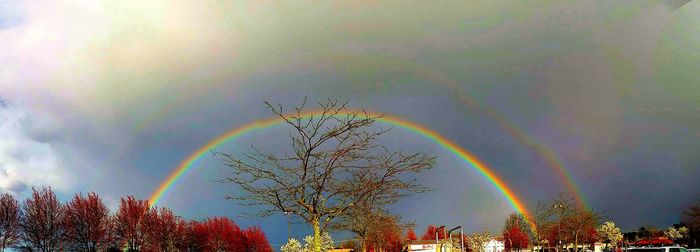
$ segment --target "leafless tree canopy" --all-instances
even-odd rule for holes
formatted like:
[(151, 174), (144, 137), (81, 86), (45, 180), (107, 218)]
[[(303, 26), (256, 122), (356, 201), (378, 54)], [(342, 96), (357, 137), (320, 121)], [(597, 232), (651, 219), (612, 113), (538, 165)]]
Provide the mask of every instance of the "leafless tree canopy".
[(266, 216), (274, 213), (289, 212), (300, 217), (312, 225), (316, 222), (321, 222), (321, 228), (325, 229), (333, 219), (346, 215), (353, 209), (365, 204), (377, 206), (393, 203), (403, 196), (427, 190), (408, 175), (420, 172), (433, 166), (434, 157), (423, 154), (407, 154), (391, 151), (377, 143), (378, 138), (390, 130), (371, 126), (382, 116), (373, 116), (361, 110), (353, 110), (346, 107), (347, 103), (339, 103), (333, 99), (318, 104), (321, 108), (312, 116), (308, 116), (303, 104), (290, 114), (285, 114), (282, 107), (265, 103), (275, 115), (281, 118), (291, 129), (289, 134), (290, 146), (289, 151), (279, 155), (265, 153), (254, 147), (251, 152), (243, 154), (243, 158), (231, 154), (216, 153), (224, 163), (232, 168), (233, 175), (224, 181), (238, 184), (242, 188), (243, 194), (229, 196), (245, 205), (256, 205), (265, 208), (257, 215)]

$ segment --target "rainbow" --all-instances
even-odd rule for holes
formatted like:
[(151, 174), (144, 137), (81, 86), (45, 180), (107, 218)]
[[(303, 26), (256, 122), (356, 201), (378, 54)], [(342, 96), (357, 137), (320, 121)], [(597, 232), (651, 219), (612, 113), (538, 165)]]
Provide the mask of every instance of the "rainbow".
[[(428, 138), (457, 156), (475, 169), (494, 186), (497, 188), (515, 210), (523, 215), (528, 219), (530, 215), (522, 202), (506, 184), (503, 180), (496, 175), (487, 165), (470, 152), (436, 132), (422, 125), (398, 117), (370, 112), (365, 111), (369, 116), (376, 117), (382, 116), (376, 120), (389, 124), (397, 126)], [(277, 117), (255, 121), (233, 129), (221, 135), (202, 146), (182, 161), (179, 165), (159, 186), (151, 195), (149, 201), (154, 207), (174, 184), (190, 170), (195, 167), (193, 164), (211, 150), (218, 147), (227, 142), (235, 139), (240, 136), (253, 131), (263, 129), (283, 123), (284, 119)], [(320, 111), (311, 111), (301, 115), (302, 118), (307, 118), (313, 115), (317, 115)], [(359, 111), (344, 111), (341, 115), (346, 115), (350, 113), (354, 113)], [(531, 222), (530, 225), (534, 227)]]
[[(308, 54), (305, 58), (296, 59), (295, 62), (305, 62), (302, 64), (320, 64), (326, 66), (332, 66), (340, 62), (351, 64), (358, 64), (368, 62), (381, 62), (385, 68), (408, 71), (420, 78), (448, 89), (455, 97), (461, 103), (476, 111), (480, 111), (499, 125), (510, 136), (541, 157), (548, 167), (558, 176), (557, 180), (565, 187), (567, 192), (573, 196), (577, 205), (590, 209), (584, 195), (564, 162), (551, 148), (532, 137), (502, 114), (490, 107), (484, 105), (462, 89), (460, 83), (442, 72), (424, 65), (389, 56), (380, 56), (373, 54), (339, 53)], [(181, 103), (189, 99), (173, 99), (168, 102), (163, 102), (137, 123), (136, 129), (141, 130), (157, 119), (159, 114), (163, 114), (177, 108), (178, 103)], [(189, 97), (202, 91), (190, 89), (183, 89), (180, 97)]]

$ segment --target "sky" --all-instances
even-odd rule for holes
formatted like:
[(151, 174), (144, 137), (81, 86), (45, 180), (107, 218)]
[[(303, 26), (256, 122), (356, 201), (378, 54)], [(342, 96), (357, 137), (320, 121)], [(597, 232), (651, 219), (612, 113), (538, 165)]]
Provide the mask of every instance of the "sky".
[[(440, 3), (376, 1), (283, 2), (279, 1), (130, 1), (60, 0), (47, 2), (0, 0), (0, 190), (24, 199), (33, 187), (50, 186), (65, 200), (77, 192), (97, 191), (114, 210), (121, 196), (131, 195), (146, 199), (185, 158), (217, 136), (255, 120), (271, 117), (263, 101), (294, 108), (305, 98), (312, 101), (331, 99), (348, 100), (352, 107), (382, 112), (428, 127), (476, 156), (506, 183), (528, 209), (562, 193), (575, 196), (626, 231), (647, 224), (663, 228), (679, 221), (682, 211), (700, 199), (700, 1), (529, 1), (525, 2), (465, 1)], [(416, 177), (434, 191), (405, 198), (390, 209), (417, 224), (418, 234), (428, 224), (463, 226), (469, 232), (487, 230), (499, 234), (506, 216), (515, 211), (499, 190), (476, 170), (453, 153), (423, 136), (397, 126), (380, 141), (391, 149), (437, 155), (436, 167)], [(268, 218), (243, 218), (242, 213), (253, 211), (223, 197), (238, 191), (234, 185), (215, 182), (229, 175), (227, 168), (207, 154), (165, 194), (159, 203), (192, 220), (218, 215), (229, 216), (242, 226), (261, 225), (274, 247), (287, 240), (287, 219), (281, 215)], [(271, 152), (284, 151), (287, 129), (280, 126), (246, 134), (215, 149), (236, 155), (249, 150), (252, 143)], [(292, 224), (293, 236), (302, 237), (310, 232), (304, 224)]]

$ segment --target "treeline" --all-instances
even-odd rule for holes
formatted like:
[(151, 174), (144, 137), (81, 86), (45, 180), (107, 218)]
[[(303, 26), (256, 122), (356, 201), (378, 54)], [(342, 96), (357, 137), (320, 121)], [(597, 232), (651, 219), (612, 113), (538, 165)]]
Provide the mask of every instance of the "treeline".
[(21, 203), (8, 193), (0, 195), (0, 252), (10, 247), (22, 251), (39, 251), (43, 252), (56, 251), (220, 251), (271, 252), (272, 250), (263, 231), (257, 226), (242, 229), (233, 221), (226, 217), (209, 218), (202, 221), (188, 221), (174, 214), (170, 209), (163, 207), (151, 207), (147, 201), (128, 196), (121, 199), (119, 207), (113, 215), (97, 193), (77, 194), (68, 202), (62, 204), (50, 188), (45, 187), (40, 189), (33, 188), (32, 196)]

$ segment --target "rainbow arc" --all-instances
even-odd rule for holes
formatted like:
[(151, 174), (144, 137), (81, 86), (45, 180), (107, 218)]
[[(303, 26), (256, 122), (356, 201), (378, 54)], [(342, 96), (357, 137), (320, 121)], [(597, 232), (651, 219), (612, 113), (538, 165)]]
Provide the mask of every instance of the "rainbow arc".
[[(479, 159), (472, 153), (442, 135), (431, 129), (417, 123), (394, 116), (365, 111), (361, 111), (371, 117), (379, 117), (377, 121), (402, 128), (427, 138), (447, 150), (466, 163), (494, 186), (508, 202), (514, 210), (520, 213), (529, 219), (530, 215), (523, 203), (516, 195), (510, 187), (485, 163)], [(275, 117), (262, 120), (258, 120), (235, 128), (215, 138), (199, 148), (180, 163), (177, 168), (173, 170), (152, 194), (149, 199), (152, 206), (157, 205), (163, 197), (176, 183), (181, 178), (191, 170), (197, 166), (193, 165), (210, 151), (209, 150), (214, 149), (243, 135), (258, 130), (262, 130), (285, 122), (280, 117)], [(321, 111), (311, 111), (301, 115), (302, 119), (318, 115)], [(360, 111), (349, 110), (340, 113), (339, 116), (346, 115)]]

